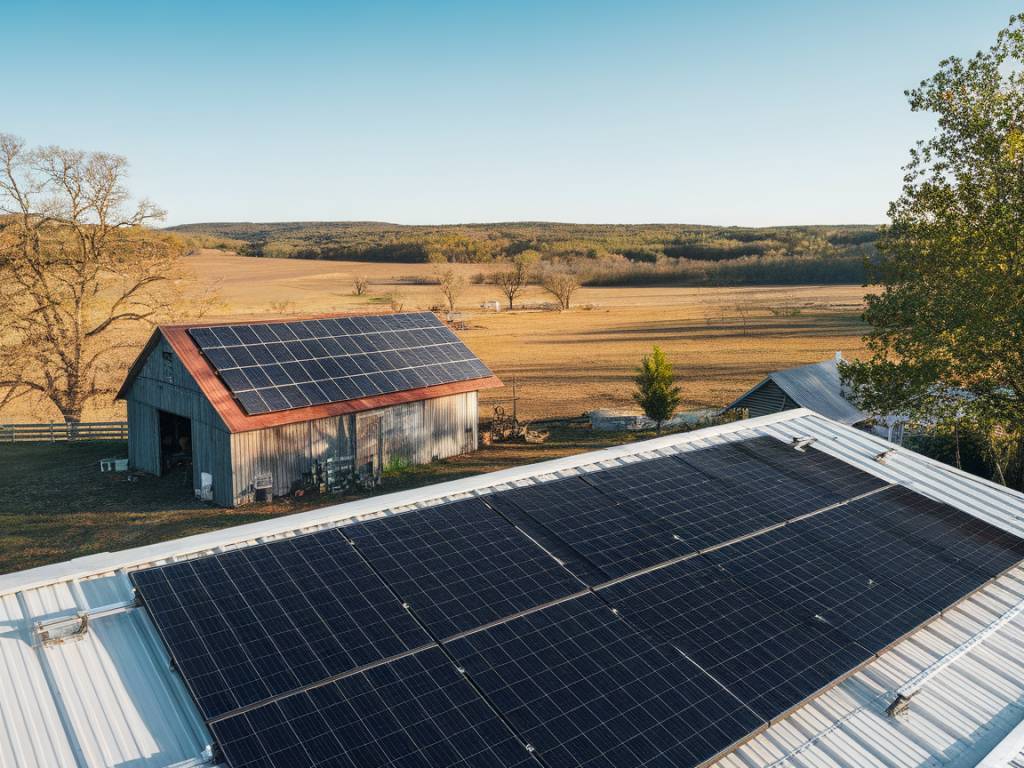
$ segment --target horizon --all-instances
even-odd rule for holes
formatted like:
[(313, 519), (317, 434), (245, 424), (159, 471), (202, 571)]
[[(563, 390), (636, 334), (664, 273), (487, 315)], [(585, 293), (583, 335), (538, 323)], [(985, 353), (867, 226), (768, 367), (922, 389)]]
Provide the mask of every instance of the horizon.
[[(433, 227), (438, 222), (652, 223), (691, 221), (714, 227), (825, 226), (840, 220), (884, 224), (888, 202), (898, 195), (910, 147), (935, 129), (931, 116), (910, 113), (903, 91), (931, 75), (946, 56), (968, 57), (989, 46), (1016, 6), (1003, 0), (974, 3), (912, 1), (897, 7), (875, 0), (854, 7), (797, 1), (778, 8), (744, 7), (741, 2), (676, 4), (653, 0), (625, 8), (612, 3), (496, 4), (481, 6), (461, 0), (428, 5), (399, 1), (368, 6), (300, 0), (284, 9), (265, 3), (156, 3), (141, 6), (113, 0), (87, 7), (63, 1), (12, 7), (6, 18), (18, 33), (4, 49), (6, 68), (22, 73), (6, 84), (9, 109), (0, 128), (36, 144), (124, 154), (131, 162), (130, 190), (168, 210), (165, 226), (216, 222), (369, 221)], [(80, 56), (80, 40), (117, 41)]]

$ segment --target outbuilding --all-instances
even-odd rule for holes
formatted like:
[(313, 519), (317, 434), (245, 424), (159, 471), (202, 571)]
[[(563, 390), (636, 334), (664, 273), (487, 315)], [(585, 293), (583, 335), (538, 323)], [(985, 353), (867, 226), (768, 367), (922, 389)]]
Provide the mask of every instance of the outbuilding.
[(195, 491), (226, 507), (253, 501), (258, 493), (280, 495), (327, 473), (377, 474), (391, 462), (418, 464), (475, 450), (478, 439), (478, 391), (502, 384), (491, 372), (432, 312), (369, 315), (338, 315), (245, 322), (158, 326), (131, 368), (117, 396), (127, 402), (130, 468), (159, 475), (176, 462), (191, 463)]
[(751, 418), (798, 408), (807, 408), (838, 422), (849, 425), (860, 425), (870, 420), (870, 416), (859, 409), (846, 397), (838, 366), (842, 359), (841, 354), (837, 352), (835, 357), (821, 362), (773, 372), (727, 407), (726, 411), (743, 409)]

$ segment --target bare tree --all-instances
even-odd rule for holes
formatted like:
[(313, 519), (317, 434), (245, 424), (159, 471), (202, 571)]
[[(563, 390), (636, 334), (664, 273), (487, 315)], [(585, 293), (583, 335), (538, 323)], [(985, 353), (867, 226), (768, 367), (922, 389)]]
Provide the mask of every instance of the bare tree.
[(509, 311), (514, 308), (514, 300), (524, 290), (528, 283), (531, 271), (539, 258), (539, 254), (535, 251), (525, 251), (516, 255), (512, 261), (504, 268), (493, 274), (493, 281), (501, 290), (507, 299)]
[(186, 246), (178, 237), (146, 228), (145, 223), (163, 217), (163, 212), (145, 199), (132, 206), (124, 182), (128, 162), (121, 156), (51, 147), (31, 149), (18, 137), (0, 133), (0, 409), (24, 397), (52, 404), (68, 423), (79, 422), (88, 403), (115, 395), (120, 378), (141, 342), (144, 328), (171, 314), (182, 293), (185, 274), (182, 259)]
[(353, 294), (356, 296), (362, 296), (367, 292), (369, 285), (369, 279), (362, 275), (358, 275), (353, 278)]
[(448, 305), (449, 311), (454, 312), (457, 300), (465, 286), (465, 278), (452, 267), (448, 267), (443, 269), (438, 269), (435, 274), (440, 290)]
[(581, 278), (578, 268), (571, 264), (561, 264), (547, 267), (541, 275), (541, 287), (557, 299), (560, 310), (568, 310), (571, 305), (572, 297), (581, 286)]

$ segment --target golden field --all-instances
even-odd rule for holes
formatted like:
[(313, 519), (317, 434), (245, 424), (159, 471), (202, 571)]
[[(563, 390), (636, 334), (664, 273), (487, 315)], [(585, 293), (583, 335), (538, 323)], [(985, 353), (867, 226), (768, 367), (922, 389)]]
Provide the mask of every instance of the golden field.
[[(595, 408), (630, 408), (631, 376), (640, 356), (658, 343), (674, 363), (687, 408), (726, 404), (772, 370), (822, 360), (840, 349), (850, 358), (864, 352), (860, 338), (866, 328), (859, 319), (865, 289), (859, 286), (805, 286), (722, 288), (668, 288), (658, 287), (582, 288), (575, 297), (576, 308), (567, 312), (541, 311), (492, 312), (479, 309), (482, 302), (503, 298), (494, 286), (472, 284), (471, 278), (490, 268), (485, 265), (455, 265), (468, 280), (459, 302), (469, 327), (459, 335), (508, 384), (518, 381), (520, 415), (532, 419), (578, 415)], [(262, 318), (282, 315), (387, 308), (386, 294), (399, 290), (406, 309), (425, 309), (442, 303), (438, 286), (421, 283), (433, 273), (429, 264), (388, 264), (252, 258), (207, 249), (188, 259), (202, 286), (216, 286), (220, 298), (213, 315), (226, 318)], [(3, 421), (47, 421), (57, 416), (49, 411), (24, 409), (3, 414)], [(123, 405), (112, 404), (91, 409), (86, 419), (123, 418)], [(538, 305), (549, 300), (540, 288), (532, 285), (517, 302)], [(370, 279), (370, 293), (359, 298), (352, 294), (352, 280), (358, 274)], [(510, 394), (509, 388), (483, 393), (486, 412), (494, 401)]]

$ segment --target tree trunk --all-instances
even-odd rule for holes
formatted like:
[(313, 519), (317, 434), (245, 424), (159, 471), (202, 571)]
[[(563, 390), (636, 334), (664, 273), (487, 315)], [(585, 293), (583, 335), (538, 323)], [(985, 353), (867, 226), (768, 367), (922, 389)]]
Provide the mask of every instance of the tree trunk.
[(73, 440), (77, 439), (79, 432), (79, 426), (81, 421), (82, 411), (79, 406), (74, 408), (64, 408), (60, 409), (66, 425), (67, 435), (67, 440)]

